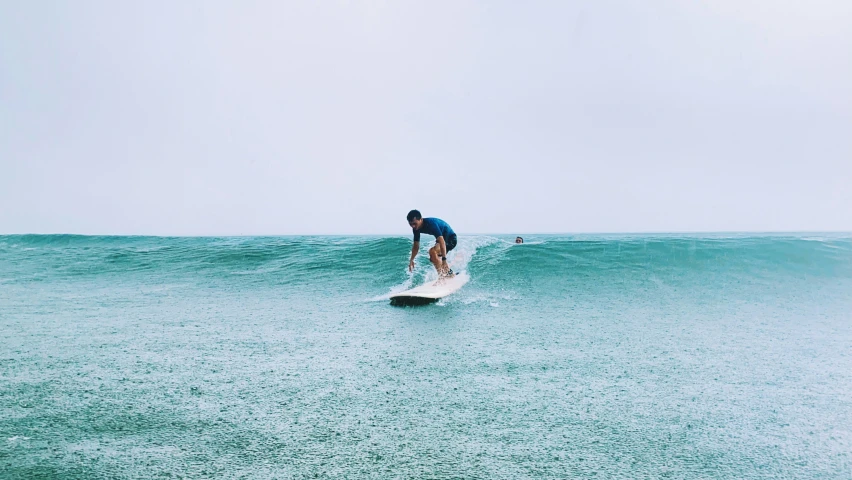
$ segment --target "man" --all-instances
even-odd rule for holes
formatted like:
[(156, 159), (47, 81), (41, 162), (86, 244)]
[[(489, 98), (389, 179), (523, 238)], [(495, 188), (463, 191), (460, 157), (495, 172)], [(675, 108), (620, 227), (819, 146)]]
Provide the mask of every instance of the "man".
[(457, 244), (457, 237), (455, 233), (449, 225), (441, 219), (428, 217), (424, 219), (418, 210), (411, 210), (407, 216), (408, 224), (412, 227), (414, 237), (412, 250), (409, 265), (409, 272), (414, 269), (414, 259), (419, 251), (420, 243), (420, 232), (431, 235), (436, 236), (436, 243), (433, 247), (429, 249), (430, 260), (441, 277), (452, 277), (454, 274), (447, 264), (446, 259), (447, 252), (451, 251)]
[(517, 238), (516, 236), (515, 242), (516, 244), (520, 244), (524, 243), (524, 241), (522, 237), (518, 236)]

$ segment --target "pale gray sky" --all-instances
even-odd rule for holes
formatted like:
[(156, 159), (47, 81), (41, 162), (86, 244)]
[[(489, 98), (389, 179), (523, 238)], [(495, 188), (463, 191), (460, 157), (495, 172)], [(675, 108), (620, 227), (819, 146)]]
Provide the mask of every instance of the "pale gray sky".
[(445, 219), (460, 233), (852, 230), (852, 2), (845, 0), (594, 1), (582, 2), (364, 1), (0, 1), (0, 233), (183, 234), (408, 234), (404, 216), (411, 207)]

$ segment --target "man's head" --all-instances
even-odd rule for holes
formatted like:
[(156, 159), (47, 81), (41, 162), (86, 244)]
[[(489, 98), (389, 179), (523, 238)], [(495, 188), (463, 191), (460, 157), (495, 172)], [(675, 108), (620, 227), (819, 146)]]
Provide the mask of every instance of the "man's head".
[(408, 223), (411, 227), (415, 229), (419, 229), (422, 224), (422, 217), (421, 213), (417, 210), (411, 210), (407, 215), (407, 219)]
[(522, 237), (518, 236), (517, 238), (516, 236), (515, 242), (516, 244), (520, 244), (524, 242)]

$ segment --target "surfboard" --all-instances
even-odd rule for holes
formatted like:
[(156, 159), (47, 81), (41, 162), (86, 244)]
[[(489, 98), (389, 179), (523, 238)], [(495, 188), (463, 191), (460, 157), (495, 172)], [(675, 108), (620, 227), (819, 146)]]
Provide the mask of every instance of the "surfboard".
[(461, 272), (450, 278), (444, 278), (424, 284), (409, 290), (394, 294), (390, 298), (391, 305), (403, 306), (418, 305), (422, 305), (435, 302), (457, 291), (465, 284), (469, 281), (469, 275), (465, 272)]

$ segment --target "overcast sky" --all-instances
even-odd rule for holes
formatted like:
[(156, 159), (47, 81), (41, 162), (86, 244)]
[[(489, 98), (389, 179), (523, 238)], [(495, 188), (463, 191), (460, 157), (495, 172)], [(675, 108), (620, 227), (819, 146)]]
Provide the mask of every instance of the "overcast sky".
[(0, 233), (179, 234), (409, 234), (404, 216), (411, 207), (446, 220), (460, 233), (852, 230), (852, 2), (767, 0), (530, 2), (464, 1), (69, 1), (0, 1)]

